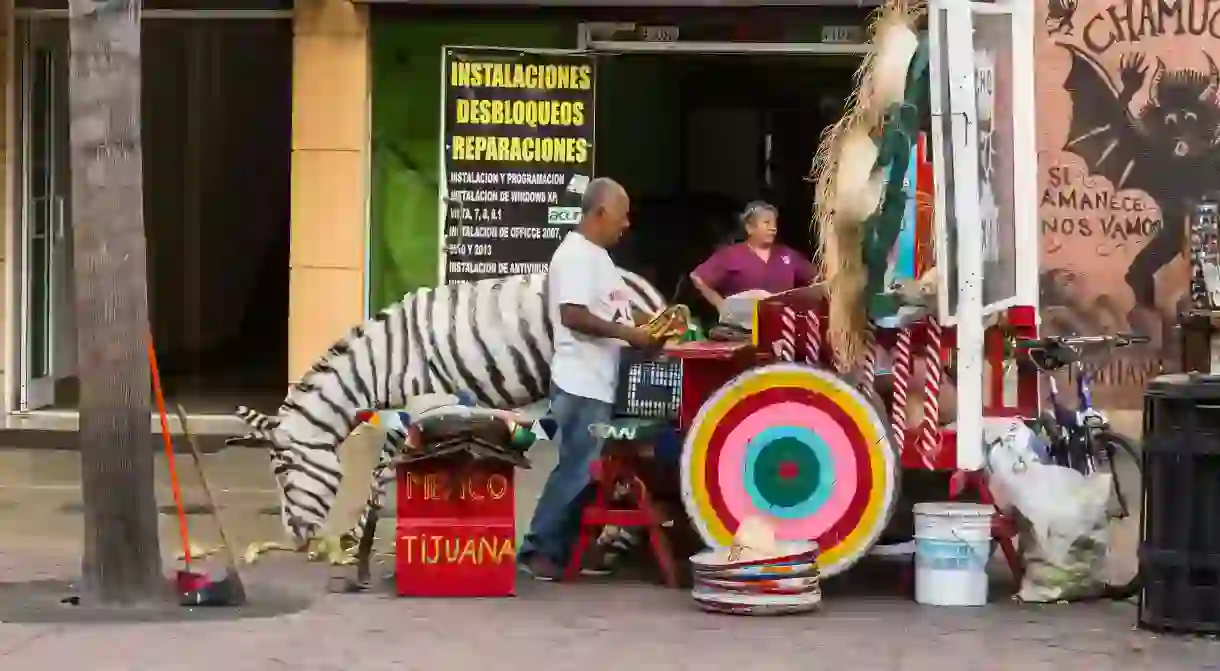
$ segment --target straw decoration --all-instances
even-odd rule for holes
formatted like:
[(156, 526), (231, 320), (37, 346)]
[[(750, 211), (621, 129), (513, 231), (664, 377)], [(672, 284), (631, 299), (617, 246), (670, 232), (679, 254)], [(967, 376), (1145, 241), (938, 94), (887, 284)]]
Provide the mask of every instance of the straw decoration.
[(917, 27), (925, 12), (924, 0), (890, 0), (871, 17), (869, 28), (873, 48), (854, 75), (854, 92), (846, 99), (844, 117), (824, 131), (813, 160), (810, 179), (815, 185), (815, 209), (812, 225), (817, 228), (814, 260), (832, 298), (829, 307), (827, 336), (836, 368), (843, 370), (866, 355), (866, 332), (868, 328), (865, 290), (868, 272), (863, 256), (866, 220), (880, 207), (885, 178), (877, 164), (878, 144), (885, 116), (893, 104), (903, 102), (908, 68), (919, 42)]

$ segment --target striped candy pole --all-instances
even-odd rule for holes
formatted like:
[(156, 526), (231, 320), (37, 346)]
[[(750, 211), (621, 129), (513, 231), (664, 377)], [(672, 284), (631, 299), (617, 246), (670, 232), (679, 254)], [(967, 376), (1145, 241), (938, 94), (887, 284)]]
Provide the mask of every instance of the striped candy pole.
[(783, 305), (781, 312), (781, 321), (782, 327), (779, 341), (780, 345), (778, 353), (780, 359), (784, 361), (791, 362), (795, 361), (796, 349), (796, 310), (787, 305)]
[(900, 450), (905, 449), (905, 435), (907, 412), (907, 393), (912, 371), (911, 360), (911, 352), (912, 334), (910, 326), (899, 330), (895, 347), (892, 354), (893, 364), (893, 394), (891, 412), (891, 421), (894, 435)]
[(926, 333), (923, 359), (926, 367), (924, 401), (924, 416), (919, 445), (919, 451), (925, 465), (929, 469), (933, 468), (942, 446), (939, 419), (939, 395), (942, 371), (940, 358), (941, 340), (941, 327), (935, 317), (929, 316), (926, 322)]
[(861, 366), (859, 387), (863, 394), (870, 399), (875, 399), (875, 367), (876, 363), (875, 340), (870, 326), (865, 335), (865, 349), (863, 359)]
[(821, 322), (817, 315), (816, 310), (807, 310), (805, 316), (806, 328), (805, 337), (805, 358), (806, 362), (815, 365), (821, 363)]

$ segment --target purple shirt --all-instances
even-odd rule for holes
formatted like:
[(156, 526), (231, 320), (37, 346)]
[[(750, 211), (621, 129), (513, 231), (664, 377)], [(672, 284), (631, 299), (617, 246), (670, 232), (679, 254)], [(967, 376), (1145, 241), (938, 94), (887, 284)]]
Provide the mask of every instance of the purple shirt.
[(769, 259), (765, 262), (745, 243), (739, 243), (719, 250), (693, 271), (705, 284), (722, 296), (729, 296), (745, 291), (761, 289), (773, 293), (785, 291), (811, 284), (814, 279), (814, 268), (811, 262), (791, 248), (777, 244), (772, 247)]

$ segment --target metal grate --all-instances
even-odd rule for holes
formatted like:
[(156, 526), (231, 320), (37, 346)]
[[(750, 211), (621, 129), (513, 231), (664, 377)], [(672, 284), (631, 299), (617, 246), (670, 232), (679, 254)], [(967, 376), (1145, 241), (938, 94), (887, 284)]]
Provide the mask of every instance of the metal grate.
[(682, 361), (662, 356), (647, 359), (642, 353), (632, 350), (625, 350), (622, 355), (614, 411), (617, 416), (624, 417), (659, 418), (672, 419), (678, 417), (681, 401), (682, 375)]

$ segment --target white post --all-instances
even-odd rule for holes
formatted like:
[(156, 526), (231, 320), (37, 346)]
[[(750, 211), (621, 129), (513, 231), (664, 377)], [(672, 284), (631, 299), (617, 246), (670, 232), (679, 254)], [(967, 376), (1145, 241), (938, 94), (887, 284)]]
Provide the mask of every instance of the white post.
[(977, 470), (983, 466), (982, 417), (984, 362), (983, 287), (983, 233), (981, 227), (978, 188), (978, 135), (974, 64), (973, 29), (969, 3), (961, 0), (943, 2), (948, 11), (943, 36), (946, 48), (950, 108), (949, 112), (953, 151), (953, 166), (947, 166), (952, 175), (955, 220), (950, 224), (956, 229), (957, 283), (958, 300), (956, 308), (957, 348), (957, 465), (962, 470)]

